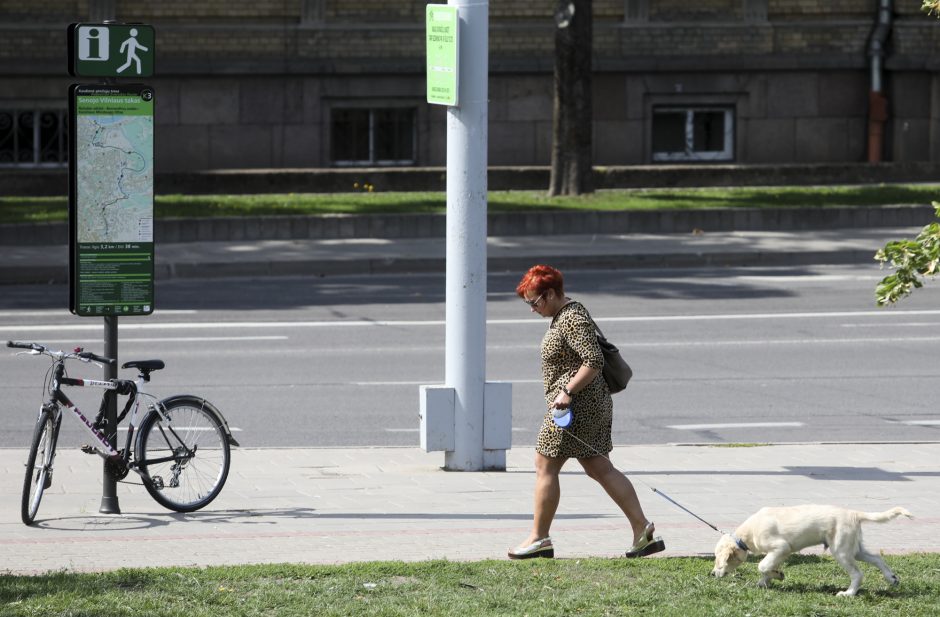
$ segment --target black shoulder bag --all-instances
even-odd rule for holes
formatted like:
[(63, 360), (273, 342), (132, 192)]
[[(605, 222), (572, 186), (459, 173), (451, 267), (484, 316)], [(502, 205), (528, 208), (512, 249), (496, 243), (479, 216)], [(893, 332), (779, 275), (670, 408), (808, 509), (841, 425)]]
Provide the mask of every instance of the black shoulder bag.
[(609, 389), (612, 394), (619, 392), (625, 389), (633, 375), (633, 371), (621, 355), (619, 350), (616, 345), (607, 340), (600, 329), (594, 321), (594, 324), (598, 340), (604, 359), (604, 366), (602, 372), (604, 378), (608, 385)]

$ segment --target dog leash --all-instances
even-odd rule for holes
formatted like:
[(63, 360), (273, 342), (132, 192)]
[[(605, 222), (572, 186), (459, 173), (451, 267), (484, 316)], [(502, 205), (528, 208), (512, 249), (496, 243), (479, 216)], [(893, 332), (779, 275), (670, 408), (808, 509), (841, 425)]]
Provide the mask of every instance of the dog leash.
[[(583, 445), (596, 454), (605, 458), (616, 468), (608, 456), (598, 451), (594, 447), (580, 439), (579, 437), (568, 429), (573, 422), (573, 413), (570, 408), (563, 410), (556, 410), (552, 412), (553, 421), (558, 428), (568, 434)], [(732, 536), (736, 542), (740, 542), (734, 535), (723, 531), (716, 526), (710, 523), (676, 501), (663, 492), (639, 478), (636, 479), (643, 484), (653, 492), (692, 516), (717, 532), (721, 534), (726, 534)], [(564, 412), (557, 416), (557, 412)]]

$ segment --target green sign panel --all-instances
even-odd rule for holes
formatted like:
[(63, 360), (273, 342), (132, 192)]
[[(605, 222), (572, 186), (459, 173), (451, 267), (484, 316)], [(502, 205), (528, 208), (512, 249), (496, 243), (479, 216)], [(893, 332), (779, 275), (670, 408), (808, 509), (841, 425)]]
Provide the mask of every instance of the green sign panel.
[(93, 77), (123, 77), (136, 78), (152, 76), (154, 71), (155, 41), (154, 29), (151, 25), (135, 24), (118, 24), (114, 23), (96, 24), (75, 23), (68, 26), (69, 72), (72, 76)]
[(154, 251), (153, 232), (153, 127), (154, 93), (151, 87), (140, 84), (122, 85), (73, 85), (70, 89), (70, 186), (69, 197), (70, 217), (70, 311), (81, 316), (127, 315), (151, 314), (153, 310)]
[(458, 10), (456, 6), (430, 4), (426, 6), (426, 22), (427, 98), (428, 103), (454, 106), (458, 105), (458, 63), (459, 27)]

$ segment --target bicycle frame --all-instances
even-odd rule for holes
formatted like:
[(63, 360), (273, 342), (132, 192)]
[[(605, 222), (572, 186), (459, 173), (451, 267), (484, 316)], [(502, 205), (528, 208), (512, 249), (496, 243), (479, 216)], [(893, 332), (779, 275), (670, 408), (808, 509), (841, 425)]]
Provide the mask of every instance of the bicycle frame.
[[(113, 391), (120, 389), (128, 380), (115, 380), (107, 381), (78, 378), (69, 378), (64, 376), (64, 362), (60, 361), (55, 366), (53, 379), (50, 387), (51, 401), (66, 408), (95, 440), (95, 452), (104, 458), (114, 460), (121, 459), (125, 463), (129, 463), (134, 434), (140, 409), (141, 398), (146, 397), (155, 400), (154, 396), (147, 392), (145, 380), (141, 377), (133, 382), (135, 387), (132, 394), (131, 411), (128, 421), (128, 431), (123, 455), (111, 445), (107, 435), (95, 426), (75, 404), (61, 391), (62, 386), (81, 387), (90, 387)], [(129, 468), (142, 475), (136, 464), (129, 464)], [(157, 409), (158, 405), (152, 403), (149, 407)]]

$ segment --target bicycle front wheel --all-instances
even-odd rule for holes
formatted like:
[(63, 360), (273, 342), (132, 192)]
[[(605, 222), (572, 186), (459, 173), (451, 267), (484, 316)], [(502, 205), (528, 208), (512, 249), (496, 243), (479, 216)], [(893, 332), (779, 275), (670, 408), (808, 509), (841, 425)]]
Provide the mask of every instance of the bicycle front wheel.
[(31, 525), (34, 521), (45, 489), (50, 486), (52, 477), (52, 464), (56, 444), (55, 415), (51, 410), (44, 407), (40, 413), (34, 432), (30, 449), (26, 464), (26, 472), (22, 495), (21, 510), (22, 521), (27, 525)]
[(221, 422), (213, 412), (207, 409), (204, 401), (196, 397), (178, 397), (165, 406), (163, 417), (156, 411), (151, 411), (141, 424), (136, 450), (137, 464), (144, 475), (144, 485), (153, 499), (166, 508), (180, 512), (192, 512), (209, 504), (220, 492), (227, 478), (230, 464), (230, 448), (226, 433)]

